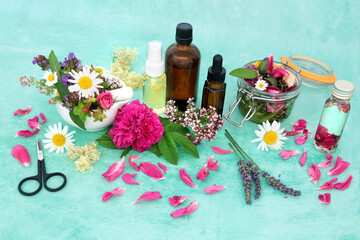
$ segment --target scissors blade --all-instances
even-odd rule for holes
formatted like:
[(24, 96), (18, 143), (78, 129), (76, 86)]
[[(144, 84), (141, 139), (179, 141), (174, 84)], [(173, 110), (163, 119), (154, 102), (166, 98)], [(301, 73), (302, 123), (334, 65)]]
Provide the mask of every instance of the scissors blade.
[(37, 146), (38, 160), (42, 160), (44, 159), (43, 150), (42, 144), (40, 139), (38, 139)]

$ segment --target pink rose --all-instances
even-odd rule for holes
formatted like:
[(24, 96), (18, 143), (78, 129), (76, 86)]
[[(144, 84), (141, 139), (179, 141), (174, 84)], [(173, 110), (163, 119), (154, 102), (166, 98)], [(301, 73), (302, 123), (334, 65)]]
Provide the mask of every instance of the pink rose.
[(99, 94), (96, 100), (99, 102), (102, 108), (107, 109), (111, 108), (111, 107), (113, 104), (113, 98), (111, 93), (109, 92), (104, 92), (100, 94)]

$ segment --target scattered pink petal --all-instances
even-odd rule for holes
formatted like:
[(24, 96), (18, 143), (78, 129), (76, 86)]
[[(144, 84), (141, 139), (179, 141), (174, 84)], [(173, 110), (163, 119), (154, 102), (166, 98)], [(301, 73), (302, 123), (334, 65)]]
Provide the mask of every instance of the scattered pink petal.
[(140, 168), (144, 174), (145, 174), (151, 177), (155, 180), (157, 181), (160, 180), (165, 179), (165, 178), (161, 170), (155, 165), (149, 162), (144, 162), (140, 163)]
[(24, 110), (20, 109), (18, 109), (13, 113), (15, 117), (17, 115), (21, 115), (23, 116), (27, 114), (32, 110), (31, 106), (28, 106), (28, 108)]
[(40, 123), (41, 124), (45, 123), (47, 120), (47, 119), (43, 113), (40, 113), (39, 115), (42, 120)]
[(212, 156), (208, 159), (207, 164), (207, 168), (212, 171), (219, 169), (219, 166), (217, 165), (218, 161), (217, 159), (215, 162), (213, 160), (214, 156)]
[(209, 194), (212, 194), (216, 192), (221, 191), (226, 187), (224, 186), (218, 186), (215, 184), (213, 185), (212, 185), (206, 188), (204, 188), (204, 191)]
[(338, 175), (342, 173), (350, 164), (349, 162), (343, 161), (342, 160), (338, 155), (335, 166), (329, 171), (327, 175)]
[(278, 69), (274, 69), (271, 73), (271, 75), (275, 78), (277, 78), (287, 76), (289, 75), (289, 72), (287, 70), (280, 68), (276, 68)]
[(165, 175), (166, 173), (166, 172), (168, 169), (169, 168), (164, 165), (160, 163), (158, 163), (158, 165), (164, 172)]
[(329, 154), (325, 154), (325, 155), (327, 159), (327, 161), (325, 161), (317, 165), (321, 168), (326, 168), (330, 166), (331, 164), (331, 162), (333, 158), (333, 156)]
[(218, 147), (213, 146), (212, 148), (215, 153), (220, 154), (226, 154), (231, 153), (234, 151), (232, 150), (225, 150)]
[(15, 136), (16, 137), (21, 136), (26, 137), (24, 138), (30, 137), (35, 134), (39, 132), (40, 130), (41, 129), (37, 129), (32, 132), (29, 130), (22, 130), (18, 132)]
[(131, 155), (129, 158), (129, 163), (136, 171), (140, 171), (140, 166), (133, 162), (134, 161), (140, 158), (140, 156), (135, 155)]
[(192, 202), (188, 207), (182, 208), (179, 209), (170, 214), (174, 218), (183, 216), (188, 215), (195, 211), (199, 206), (198, 201), (196, 200)]
[(306, 148), (304, 152), (299, 159), (300, 165), (303, 166), (304, 166), (305, 163), (307, 159), (307, 151)]
[(185, 169), (180, 169), (179, 172), (181, 178), (184, 183), (194, 188), (198, 187), (198, 186), (194, 184), (190, 176), (186, 173)]
[(121, 161), (118, 161), (116, 162), (112, 165), (109, 168), (106, 172), (101, 175), (104, 176), (108, 182), (110, 182), (114, 180), (122, 174), (124, 170), (125, 165), (125, 161), (124, 156)]
[(205, 180), (208, 174), (209, 174), (209, 170), (206, 170), (207, 164), (205, 164), (198, 173), (196, 177), (197, 181), (198, 180), (200, 179), (201, 181)]
[(301, 153), (297, 150), (282, 150), (279, 155), (284, 159), (288, 159), (293, 156), (300, 154)]
[(331, 200), (331, 196), (330, 193), (326, 193), (322, 195), (321, 193), (318, 197), (322, 202), (324, 204), (329, 204)]
[(141, 200), (154, 200), (159, 198), (163, 198), (162, 197), (159, 191), (150, 192), (148, 191), (146, 192), (139, 197), (141, 198), (138, 198), (135, 202), (131, 203), (134, 204), (140, 201)]
[(108, 200), (114, 195), (119, 195), (119, 196), (124, 194), (126, 189), (122, 189), (119, 187), (120, 188), (115, 188), (114, 190), (107, 192), (104, 193), (102, 199), (103, 203), (104, 202)]
[(310, 176), (310, 179), (309, 180), (313, 182), (315, 184), (319, 181), (321, 174), (320, 170), (318, 166), (316, 164), (312, 163), (312, 166), (309, 167), (308, 172)]
[(20, 145), (16, 145), (16, 146), (12, 148), (12, 152), (11, 152), (13, 157), (19, 160), (22, 165), (26, 167), (28, 167), (29, 166), (31, 162), (31, 158), (28, 151), (27, 150), (24, 146)]
[(187, 199), (189, 199), (189, 197), (185, 196), (187, 197), (177, 196), (173, 196), (173, 198), (168, 198), (169, 201), (172, 206), (176, 207), (180, 205), (182, 203)]
[(294, 136), (300, 133), (302, 131), (289, 131), (285, 130), (283, 131), (287, 134), (286, 135), (290, 136)]
[(122, 175), (122, 178), (125, 183), (130, 184), (134, 184), (141, 185), (141, 184), (133, 179), (137, 174), (132, 174), (126, 173)]
[(27, 120), (29, 121), (27, 121), (30, 128), (34, 129), (39, 128), (40, 128), (40, 124), (38, 122), (39, 119), (38, 116), (33, 117), (35, 118), (29, 119)]
[(349, 175), (348, 179), (345, 182), (341, 183), (336, 183), (334, 186), (334, 188), (340, 190), (344, 190), (348, 188), (353, 178), (352, 175)]
[(336, 178), (331, 179), (330, 181), (326, 182), (321, 186), (317, 189), (324, 190), (329, 190), (334, 188), (334, 181), (335, 183), (338, 179)]
[(305, 129), (307, 125), (307, 121), (303, 119), (299, 119), (298, 121), (297, 119), (297, 124), (293, 124), (293, 130), (296, 131), (301, 131)]

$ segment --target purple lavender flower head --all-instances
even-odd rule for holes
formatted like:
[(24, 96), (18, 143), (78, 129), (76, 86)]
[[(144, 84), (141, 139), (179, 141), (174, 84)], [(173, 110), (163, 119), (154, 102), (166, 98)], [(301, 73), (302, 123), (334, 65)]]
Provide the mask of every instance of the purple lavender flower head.
[(40, 67), (42, 68), (40, 69), (44, 71), (49, 69), (50, 68), (50, 64), (48, 59), (43, 55), (39, 55), (36, 57), (34, 57), (32, 63), (35, 65), (36, 64)]
[(245, 161), (242, 159), (239, 161), (240, 165), (239, 170), (238, 170), (241, 175), (241, 177), (243, 180), (243, 184), (245, 192), (245, 200), (248, 205), (251, 205), (252, 201), (251, 200), (251, 195), (252, 179), (250, 171), (247, 166)]
[(73, 52), (69, 52), (67, 59), (66, 57), (63, 62), (60, 62), (60, 65), (63, 70), (70, 72), (72, 70), (79, 71), (81, 68), (81, 61), (75, 57), (74, 53)]

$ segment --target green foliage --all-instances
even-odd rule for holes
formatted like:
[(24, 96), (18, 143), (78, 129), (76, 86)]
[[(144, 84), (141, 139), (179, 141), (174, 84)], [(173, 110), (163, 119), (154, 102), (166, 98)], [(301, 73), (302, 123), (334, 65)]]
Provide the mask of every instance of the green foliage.
[(246, 68), (238, 68), (230, 72), (230, 75), (241, 78), (248, 79), (253, 79), (258, 77), (258, 73), (256, 71)]
[(166, 160), (170, 163), (174, 165), (177, 165), (178, 161), (178, 150), (176, 146), (175, 142), (169, 133), (165, 132), (164, 133), (162, 137), (158, 142), (158, 144), (160, 151)]
[(182, 134), (178, 132), (169, 132), (170, 136), (179, 144), (188, 152), (192, 155), (197, 158), (199, 158), (199, 154), (196, 145), (192, 142), (185, 136)]
[[(100, 144), (100, 145), (106, 148), (111, 149), (118, 149), (115, 145), (111, 138), (111, 137), (108, 133), (107, 131), (106, 133), (102, 135), (102, 136), (95, 140)], [(127, 149), (125, 149), (123, 153), (123, 155), (126, 150)], [(130, 148), (127, 153), (131, 150)]]
[(271, 86), (275, 86), (276, 88), (278, 86), (278, 82), (276, 78), (270, 75), (267, 77), (263, 79), (269, 82)]
[(159, 147), (158, 143), (157, 143), (153, 145), (152, 145), (150, 149), (148, 149), (158, 157), (161, 157), (162, 154)]
[(263, 76), (266, 76), (267, 75), (268, 63), (268, 58), (264, 58), (260, 63), (258, 69), (259, 73)]
[(84, 122), (78, 117), (80, 116), (75, 115), (73, 111), (73, 110), (69, 112), (69, 115), (73, 122), (81, 128), (81, 129), (86, 130)]
[(128, 147), (126, 147), (122, 153), (120, 157), (122, 158), (123, 157), (127, 155), (132, 149), (132, 147), (130, 146)]

